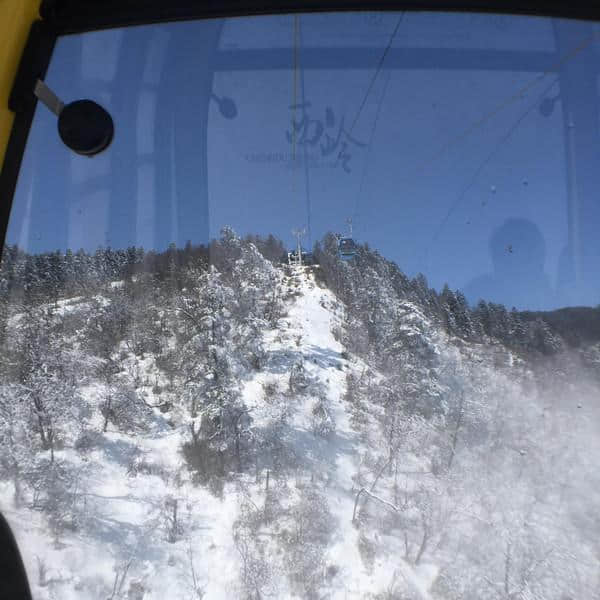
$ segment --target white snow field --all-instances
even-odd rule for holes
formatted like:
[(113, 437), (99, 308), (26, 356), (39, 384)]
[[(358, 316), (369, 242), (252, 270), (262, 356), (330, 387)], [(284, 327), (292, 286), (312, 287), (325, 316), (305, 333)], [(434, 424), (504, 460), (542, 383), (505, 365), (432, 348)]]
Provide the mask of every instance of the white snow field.
[[(456, 350), (446, 335), (436, 331), (417, 306), (404, 301), (398, 309), (400, 333), (410, 340), (419, 338), (456, 376), (471, 358), (481, 366), (464, 376), (473, 390), (486, 388), (486, 396), (468, 397), (464, 417), (474, 432), (472, 442), (462, 441), (461, 416), (450, 444), (461, 456), (445, 478), (434, 478), (436, 457), (421, 450), (442, 435), (436, 425), (417, 419), (389, 428), (389, 441), (379, 429), (386, 418), (381, 403), (369, 402), (376, 383), (386, 384), (382, 376), (341, 344), (345, 308), (330, 290), (318, 285), (311, 269), (296, 268), (290, 276), (277, 269), (279, 284), (289, 291), (284, 312), (275, 327), (263, 331), (264, 355), (260, 369), (238, 370), (237, 386), (249, 417), (247, 435), (261, 440), (261, 452), (250, 458), (247, 467), (229, 475), (220, 486), (200, 484), (183, 459), (182, 447), (190, 438), (192, 419), (181, 410), (153, 410), (150, 427), (134, 434), (119, 432), (110, 424), (103, 433), (103, 419), (97, 408), (107, 389), (92, 379), (79, 389), (85, 405), (91, 409), (84, 427), (99, 433), (88, 452), (77, 451), (69, 442), (54, 452), (78, 476), (78, 527), (55, 533), (45, 512), (31, 508), (32, 503), (15, 503), (13, 482), (0, 482), (0, 508), (12, 525), (23, 553), (35, 600), (128, 600), (268, 598), (459, 600), (463, 597), (461, 572), (466, 585), (476, 580), (491, 590), (485, 599), (543, 600), (529, 581), (559, 553), (566, 586), (573, 585), (568, 561), (578, 562), (590, 582), (598, 562), (589, 539), (568, 557), (558, 538), (576, 535), (566, 526), (558, 534), (552, 523), (577, 508), (568, 486), (586, 488), (578, 479), (593, 471), (594, 446), (590, 447), (588, 465), (572, 466), (572, 480), (546, 487), (547, 466), (535, 467), (540, 479), (531, 484), (522, 478), (506, 485), (501, 472), (523, 474), (524, 455), (544, 464), (544, 457), (536, 453), (555, 436), (561, 437), (559, 413), (545, 417), (545, 430), (511, 439), (511, 448), (497, 441), (488, 449), (489, 464), (483, 468), (476, 439), (491, 417), (508, 410), (503, 402), (515, 391), (509, 378), (494, 374), (495, 351), (479, 348)], [(159, 384), (153, 359), (124, 353), (123, 368), (136, 369), (140, 380)], [(537, 555), (516, 533), (531, 523), (533, 537), (547, 531), (549, 541)], [(554, 445), (556, 464), (579, 457), (576, 439), (568, 451)], [(593, 439), (595, 425), (571, 420), (583, 439)], [(532, 493), (536, 501), (523, 517), (521, 499)], [(518, 573), (508, 572), (511, 559), (527, 565)], [(354, 401), (347, 392), (347, 379), (357, 382)], [(525, 405), (521, 409), (524, 423), (537, 408)], [(480, 575), (488, 566), (472, 567), (487, 562), (491, 565), (489, 582)], [(76, 310), (77, 301), (64, 302), (59, 310)], [(142, 383), (139, 388), (152, 400), (152, 386)], [(497, 429), (496, 441), (505, 427), (494, 417)], [(594, 514), (582, 510), (594, 528)], [(440, 575), (441, 562), (449, 575)]]
[[(120, 597), (152, 599), (205, 597), (217, 600), (242, 596), (239, 587), (240, 558), (232, 534), (243, 496), (261, 501), (264, 485), (251, 479), (226, 483), (221, 499), (193, 481), (182, 465), (181, 448), (188, 430), (185, 424), (173, 430), (159, 414), (150, 432), (127, 435), (108, 429), (100, 445), (83, 458), (69, 448), (56, 453), (78, 465), (85, 484), (85, 521), (80, 532), (66, 533), (55, 541), (42, 514), (25, 508), (16, 509), (12, 502), (12, 484), (3, 482), (0, 495), (2, 509), (13, 526), (32, 584), (34, 596), (38, 600), (95, 598)], [(344, 402), (346, 371), (354, 366), (340, 356), (344, 347), (333, 337), (332, 328), (339, 325), (336, 307), (340, 306), (331, 292), (316, 285), (311, 274), (300, 270), (293, 279), (298, 291), (278, 329), (265, 333), (267, 360), (263, 369), (250, 379), (240, 382), (243, 398), (251, 409), (255, 427), (268, 422), (272, 410), (263, 401), (263, 385), (268, 382), (286, 388), (293, 364), (302, 357), (309, 376), (322, 385), (335, 427), (334, 435), (319, 438), (311, 431), (311, 414), (315, 398), (309, 395), (294, 407), (287, 434), (288, 442), (308, 471), (290, 486), (304, 486), (311, 478), (318, 481), (329, 509), (334, 532), (326, 552), (326, 563), (340, 566), (329, 586), (330, 598), (359, 598), (379, 587), (399, 565), (395, 560), (380, 562), (369, 572), (365, 567), (358, 550), (358, 531), (351, 521), (357, 488), (353, 480), (360, 456), (360, 440), (352, 427)], [(165, 540), (166, 501), (178, 499), (178, 509), (185, 532), (172, 544)], [(401, 565), (402, 572), (427, 599), (427, 569), (417, 573), (407, 565)], [(277, 588), (270, 593), (279, 598), (293, 597), (284, 577), (277, 577)], [(89, 386), (85, 391), (86, 401), (93, 406), (101, 390)], [(135, 475), (128, 471), (133, 457), (145, 467)]]

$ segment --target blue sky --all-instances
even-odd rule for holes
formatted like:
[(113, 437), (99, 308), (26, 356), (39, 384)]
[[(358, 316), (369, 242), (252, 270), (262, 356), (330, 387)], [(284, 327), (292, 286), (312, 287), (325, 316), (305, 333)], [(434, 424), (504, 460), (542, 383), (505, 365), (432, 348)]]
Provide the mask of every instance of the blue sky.
[[(227, 224), (240, 233), (272, 233), (292, 244), (291, 229), (307, 225), (310, 217), (312, 242), (328, 231), (345, 231), (345, 220), (352, 217), (356, 241), (369, 243), (411, 275), (422, 271), (438, 289), (446, 282), (475, 296), (478, 286), (510, 305), (511, 297), (499, 273), (513, 272), (511, 282), (525, 290), (523, 278), (544, 283), (553, 294), (513, 295), (523, 309), (600, 301), (591, 291), (567, 289), (568, 199), (565, 128), (560, 97), (551, 116), (540, 114), (540, 100), (559, 96), (558, 74), (542, 74), (556, 62), (554, 30), (551, 20), (462, 14), (351, 14), (301, 16), (298, 21), (296, 86), (294, 82), (294, 16), (166, 24), (64, 37), (58, 43), (46, 81), (66, 102), (81, 97), (95, 98), (111, 112), (117, 131), (108, 151), (92, 159), (72, 155), (57, 138), (55, 118), (42, 106), (36, 114), (11, 217), (8, 240), (32, 251), (71, 247), (93, 250), (100, 245), (165, 248), (169, 243), (204, 242)], [(533, 276), (522, 272), (530, 249), (522, 231), (539, 231), (544, 258)], [(508, 240), (500, 265), (491, 255), (490, 239), (508, 227)], [(237, 115), (227, 120), (219, 110), (220, 98), (234, 99)], [(589, 33), (587, 24), (570, 24), (570, 37), (584, 40)], [(401, 22), (378, 76), (374, 79), (377, 66), (400, 18)], [(597, 51), (595, 41), (570, 60), (572, 64)], [(528, 221), (534, 229), (509, 229), (514, 220)], [(295, 152), (290, 137), (294, 113), (297, 125)], [(507, 56), (501, 51), (511, 51), (511, 68), (497, 66)]]

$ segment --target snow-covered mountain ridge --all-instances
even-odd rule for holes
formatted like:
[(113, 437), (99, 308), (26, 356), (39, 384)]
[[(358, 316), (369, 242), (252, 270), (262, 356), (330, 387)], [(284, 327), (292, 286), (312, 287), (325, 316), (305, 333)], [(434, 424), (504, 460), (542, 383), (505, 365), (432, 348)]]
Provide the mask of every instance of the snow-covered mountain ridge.
[(449, 334), (427, 314), (426, 303), (397, 297), (391, 278), (338, 264), (336, 294), (325, 286), (322, 268), (289, 271), (271, 266), (253, 247), (233, 238), (223, 241), (223, 252), (233, 253), (232, 267), (190, 271), (159, 287), (140, 278), (53, 305), (15, 308), (9, 324), (11, 354), (0, 399), (3, 442), (0, 502), (20, 541), (36, 598), (401, 598), (405, 599), (536, 598), (597, 598), (600, 591), (597, 501), (598, 413), (593, 401), (594, 380), (575, 380), (566, 366), (553, 393), (540, 380), (538, 367), (497, 342), (479, 343)]

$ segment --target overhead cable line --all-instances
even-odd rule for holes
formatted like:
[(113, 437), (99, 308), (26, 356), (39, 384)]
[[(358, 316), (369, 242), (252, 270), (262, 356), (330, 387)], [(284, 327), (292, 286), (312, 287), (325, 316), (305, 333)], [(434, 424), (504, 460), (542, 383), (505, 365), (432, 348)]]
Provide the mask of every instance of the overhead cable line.
[(468, 182), (462, 189), (458, 196), (449, 209), (439, 225), (431, 240), (427, 249), (427, 257), (429, 254), (431, 245), (438, 239), (452, 214), (458, 207), (464, 199), (466, 195), (476, 182), (479, 176), (485, 168), (496, 156), (505, 144), (511, 137), (525, 119), (536, 108), (552, 88), (558, 83), (558, 78), (548, 85), (544, 90), (536, 99), (518, 118), (501, 138), (491, 151), (476, 168)]
[(370, 164), (371, 150), (383, 102), (387, 92), (387, 90), (391, 76), (389, 71), (385, 80), (382, 92), (379, 99), (374, 120), (371, 128), (366, 159), (365, 160), (358, 193), (355, 199), (354, 210), (353, 208), (352, 219), (353, 219), (357, 216), (359, 204), (361, 199), (367, 174)]
[[(298, 89), (298, 36), (299, 28), (298, 15), (294, 15), (293, 20), (293, 39), (292, 43), (293, 61), (292, 103), (291, 107), (292, 111), (292, 154), (291, 193), (291, 200), (293, 205), (296, 199), (296, 160), (297, 138), (296, 116), (298, 101), (297, 103)], [(295, 229), (292, 234), (296, 235)]]
[(297, 99), (297, 84), (298, 62), (298, 31), (299, 27), (298, 20), (298, 15), (294, 15), (293, 42), (293, 74), (292, 109), (293, 113), (292, 118), (292, 160), (295, 161), (296, 157), (296, 129), (295, 125), (296, 121)]
[(600, 36), (600, 33), (596, 33), (589, 36), (562, 57), (545, 71), (523, 85), (497, 105), (444, 144), (441, 148), (419, 164), (415, 170), (415, 174), (419, 174), (432, 163), (443, 155), (452, 147), (465, 139), (472, 133), (480, 128), (503, 110), (515, 102), (522, 99), (525, 94), (542, 82), (546, 77), (559, 71), (562, 67), (590, 45), (596, 38)]
[[(308, 159), (308, 151), (306, 143), (303, 143), (303, 156), (305, 181), (306, 203), (307, 223), (308, 245), (309, 250), (312, 249), (311, 211), (310, 190), (309, 170)], [(300, 61), (298, 60), (297, 67), (299, 74), (301, 93), (301, 98), (303, 119), (306, 119), (306, 109), (307, 105), (305, 95), (305, 78), (304, 69), (298, 64)], [(298, 54), (302, 46), (302, 32), (300, 18), (298, 15), (298, 42), (299, 48), (297, 52)]]
[[(403, 11), (400, 15), (386, 47), (380, 58), (375, 71), (370, 81), (365, 94), (360, 104), (357, 112), (348, 132), (348, 136), (351, 137), (354, 129), (358, 121), (374, 85), (383, 66), (386, 57), (393, 43), (402, 22), (407, 11)], [(336, 165), (337, 165), (341, 156), (341, 151), (337, 158)]]

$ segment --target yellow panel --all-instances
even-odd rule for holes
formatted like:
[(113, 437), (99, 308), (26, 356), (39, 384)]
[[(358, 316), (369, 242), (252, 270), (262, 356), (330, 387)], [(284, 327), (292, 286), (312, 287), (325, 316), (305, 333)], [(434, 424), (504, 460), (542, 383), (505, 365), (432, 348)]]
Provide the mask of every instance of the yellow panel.
[(0, 165), (3, 162), (7, 144), (15, 114), (8, 110), (8, 99), (27, 37), (32, 23), (38, 16), (40, 0), (0, 0)]

